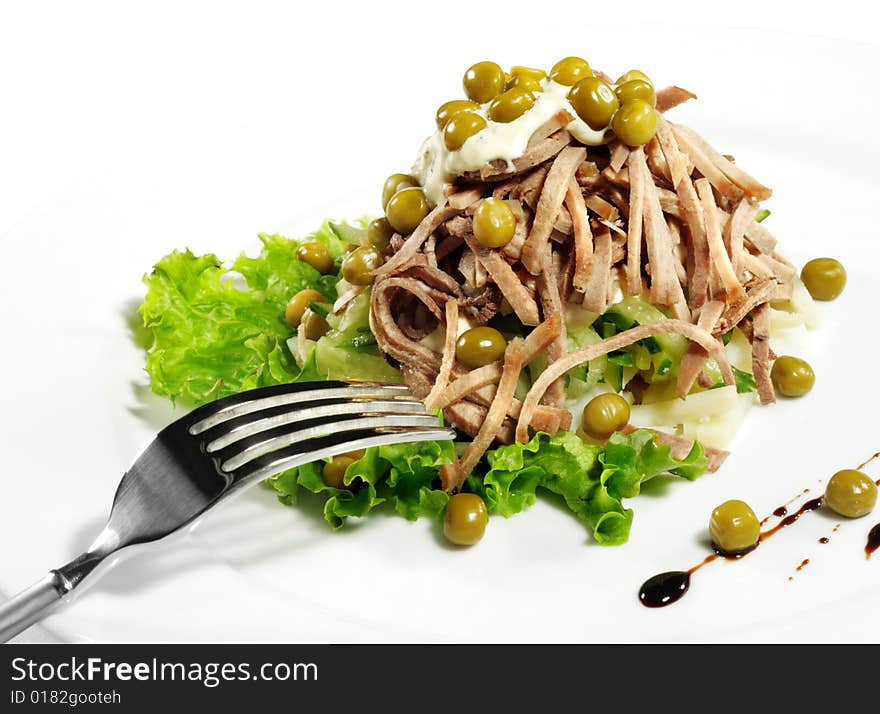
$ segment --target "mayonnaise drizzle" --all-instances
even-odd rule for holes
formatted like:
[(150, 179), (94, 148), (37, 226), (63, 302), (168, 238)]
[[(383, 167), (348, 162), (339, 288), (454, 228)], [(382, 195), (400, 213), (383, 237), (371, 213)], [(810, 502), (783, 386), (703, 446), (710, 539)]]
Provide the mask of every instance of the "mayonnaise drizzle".
[[(567, 98), (570, 87), (546, 79), (542, 83), (544, 91), (537, 95), (534, 106), (514, 121), (506, 123), (493, 122), (487, 118), (488, 103), (475, 111), (487, 119), (487, 127), (466, 140), (463, 146), (457, 151), (450, 151), (446, 148), (442, 131), (437, 130), (423, 143), (412, 171), (422, 185), (429, 201), (435, 205), (441, 204), (446, 196), (445, 191), (457, 175), (465, 172), (478, 170), (491, 161), (501, 159), (509, 164), (524, 153), (529, 140), (534, 131), (561, 110), (566, 110), (571, 116), (578, 117)], [(577, 140), (586, 145), (599, 145), (607, 142), (605, 130), (595, 131), (580, 118), (576, 118), (565, 127)]]

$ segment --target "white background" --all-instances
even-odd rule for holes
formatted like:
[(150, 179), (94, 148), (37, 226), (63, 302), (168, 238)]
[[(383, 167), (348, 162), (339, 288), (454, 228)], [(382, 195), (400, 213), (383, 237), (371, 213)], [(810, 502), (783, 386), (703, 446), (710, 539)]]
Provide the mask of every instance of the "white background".
[[(860, 141), (879, 145), (872, 112), (859, 111), (860, 106), (876, 107), (874, 67), (840, 65), (816, 84), (815, 101), (796, 105), (780, 100), (789, 81), (835, 63), (827, 39), (877, 45), (876, 24), (862, 3), (790, 3), (614, 2), (615, 11), (590, 2), (518, 3), (375, 3), (355, 9), (340, 3), (19, 3), (0, 2), (0, 254), (9, 259), (3, 270), (30, 270), (46, 249), (73, 263), (83, 252), (63, 242), (88, 240), (88, 225), (120, 227), (126, 272), (100, 274), (111, 296), (138, 291), (136, 276), (167, 250), (189, 244), (194, 250), (238, 250), (259, 230), (271, 230), (300, 214), (332, 215), (312, 203), (330, 205), (375, 184), (391, 171), (406, 170), (439, 102), (458, 95), (463, 68), (480, 59), (543, 66), (562, 56), (579, 53), (612, 75), (639, 65), (663, 82), (698, 88), (702, 101), (686, 111), (713, 113), (713, 123), (723, 135), (726, 118), (718, 107), (735, 106), (749, 114), (739, 122), (816, 136), (830, 126), (846, 150), (836, 157), (842, 165), (859, 156)], [(92, 479), (67, 484), (88, 507), (69, 515), (47, 507), (56, 485), (47, 481), (28, 484), (20, 520), (0, 545), (0, 567), (11, 566), (10, 544), (19, 536), (41, 542), (32, 556), (17, 555), (14, 582), (20, 587), (73, 555), (71, 534), (102, 515), (108, 493), (138, 445), (122, 428)], [(118, 306), (95, 289), (60, 285), (75, 310), (117, 331)], [(60, 199), (76, 226), (35, 235), (41, 205)], [(159, 608), (198, 591), (199, 582), (172, 582), (141, 595)], [(644, 50), (637, 39), (649, 31), (660, 38), (671, 28), (676, 31), (668, 55)], [(80, 603), (85, 623), (109, 596), (126, 619), (129, 593), (115, 600), (112, 586), (103, 598)], [(69, 435), (72, 462), (93, 466), (89, 442), (73, 430)], [(1, 421), (11, 446), (18, 432), (37, 441), (40, 434), (9, 415)], [(707, 482), (705, 500), (734, 496), (735, 481)], [(751, 166), (777, 134), (759, 135), (751, 151), (743, 147), (744, 165)], [(769, 60), (760, 68), (737, 74), (737, 62), (759, 49)], [(4, 244), (4, 235), (16, 226), (26, 226), (34, 246)], [(125, 385), (140, 368), (140, 353), (113, 378)], [(717, 56), (705, 51), (705, 37), (725, 31)], [(780, 198), (790, 202), (794, 176), (780, 175)], [(701, 52), (688, 53), (678, 44), (689, 35), (701, 39)], [(61, 315), (30, 316), (52, 331)], [(782, 214), (773, 219), (809, 228), (803, 217)], [(815, 54), (786, 54), (785, 47), (803, 48), (805, 35)], [(107, 402), (118, 400), (113, 379), (106, 379)], [(778, 493), (767, 493), (759, 511), (775, 505)], [(706, 81), (707, 68), (724, 68), (715, 82)], [(537, 520), (511, 523), (523, 532)], [(57, 391), (42, 387), (44, 399), (57, 398)], [(798, 153), (823, 149), (795, 143)], [(126, 225), (125, 215), (136, 216), (141, 226)], [(74, 205), (79, 195), (87, 199), (78, 214)], [(832, 79), (836, 72), (847, 91), (841, 91)], [(22, 482), (9, 468), (2, 476)], [(550, 58), (546, 49), (559, 36)], [(18, 294), (10, 304), (28, 302)], [(867, 134), (846, 133), (861, 126)], [(780, 48), (770, 48), (778, 32)], [(641, 571), (621, 581), (635, 582)], [(862, 103), (860, 90), (873, 99)]]
[[(693, 27), (694, 34), (710, 33), (714, 27), (768, 30), (813, 35), (877, 44), (877, 27), (871, 3), (854, 1), (786, 3), (628, 0), (624, 2), (434, 2), (161, 2), (4, 2), (0, 3), (0, 235), (72, 180), (92, 172), (140, 138), (191, 121), (211, 122), (212, 113), (239, 109), (242, 97), (265, 97), (273, 87), (283, 95), (300, 91), (304, 113), (346, 112), (352, 119), (351, 133), (342, 138), (355, 153), (375, 129), (362, 115), (371, 105), (344, 102), (348, 94), (361, 100), (377, 96), (388, 105), (389, 123), (406, 98), (406, 89), (388, 75), (455, 88), (460, 72), (474, 59), (497, 56), (485, 50), (495, 48), (515, 61), (528, 56), (528, 37), (564, 24), (584, 27), (584, 46), (561, 48), (560, 55), (575, 52), (589, 57), (589, 34), (598, 22), (605, 32), (619, 32), (622, 57), (633, 56), (638, 50), (627, 46), (627, 30), (635, 24)], [(419, 125), (401, 145), (409, 148), (428, 128)], [(302, 118), (291, 117), (291, 131), (303, 130)], [(455, 48), (473, 47), (472, 53), (449, 56)], [(343, 99), (342, 106), (328, 107), (330, 97)], [(817, 93), (817, 104), (824, 104), (826, 88)], [(252, 109), (271, 112), (271, 105)]]

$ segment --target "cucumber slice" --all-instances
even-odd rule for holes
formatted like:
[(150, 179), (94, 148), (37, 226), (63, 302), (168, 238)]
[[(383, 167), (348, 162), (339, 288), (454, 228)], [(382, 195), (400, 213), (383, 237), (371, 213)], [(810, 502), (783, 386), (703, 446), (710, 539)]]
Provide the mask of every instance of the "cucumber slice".
[[(636, 325), (648, 324), (669, 318), (664, 313), (654, 306), (637, 297), (626, 297), (621, 301), (611, 306), (606, 313), (613, 315), (615, 324), (625, 323), (628, 329)], [(654, 365), (660, 365), (668, 358), (676, 368), (687, 349), (688, 345), (687, 339), (681, 335), (671, 334), (657, 334), (644, 341), (644, 345), (654, 356)], [(651, 348), (655, 345), (660, 349), (656, 351)]]

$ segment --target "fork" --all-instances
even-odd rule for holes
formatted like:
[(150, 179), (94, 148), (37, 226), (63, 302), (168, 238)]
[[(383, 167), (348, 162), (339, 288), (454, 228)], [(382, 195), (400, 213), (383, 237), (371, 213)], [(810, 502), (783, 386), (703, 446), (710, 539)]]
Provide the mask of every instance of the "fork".
[(374, 446), (454, 438), (454, 431), (444, 427), (405, 386), (363, 382), (326, 381), (276, 385), (235, 394), (201, 406), (163, 428), (120, 480), (106, 526), (85, 552), (62, 567), (50, 571), (44, 578), (0, 607), (0, 642), (6, 642), (47, 615), (57, 605), (72, 598), (71, 593), (87, 579), (91, 582), (115, 563), (118, 552), (136, 545), (158, 541), (193, 524), (206, 512), (263, 479), (315, 460)]

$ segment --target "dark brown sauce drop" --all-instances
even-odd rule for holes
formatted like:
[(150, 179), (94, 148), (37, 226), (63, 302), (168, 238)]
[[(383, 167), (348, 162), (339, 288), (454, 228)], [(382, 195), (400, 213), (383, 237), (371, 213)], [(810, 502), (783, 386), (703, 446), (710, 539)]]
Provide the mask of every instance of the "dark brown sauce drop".
[(866, 559), (870, 559), (871, 555), (880, 547), (880, 524), (876, 524), (869, 532), (866, 545), (865, 547)]
[(818, 543), (822, 544), (826, 544), (830, 542), (830, 539), (827, 537), (822, 537), (818, 539)]
[(796, 571), (801, 571), (804, 567), (810, 563), (810, 559), (806, 558), (796, 567)]
[(687, 571), (670, 571), (653, 576), (643, 583), (639, 591), (639, 601), (647, 607), (655, 608), (662, 607), (673, 603), (680, 599), (687, 591), (689, 587), (691, 574)]
[(775, 509), (772, 514), (766, 517), (760, 521), (760, 525), (765, 525), (772, 517), (781, 518), (787, 515), (788, 513), (787, 507), (784, 505)]
[(714, 553), (706, 557), (703, 561), (686, 571), (670, 571), (653, 576), (643, 583), (639, 591), (639, 599), (642, 604), (652, 608), (663, 607), (679, 600), (689, 589), (691, 575), (702, 567), (718, 558), (720, 554)]

